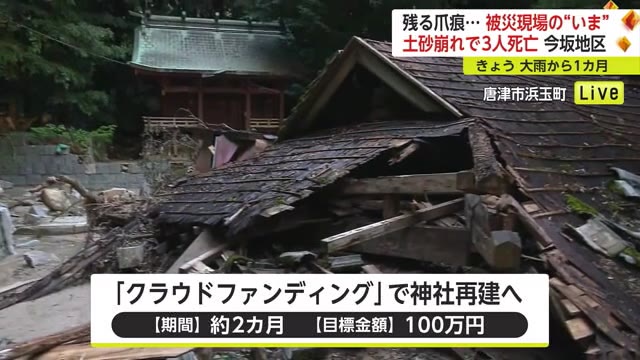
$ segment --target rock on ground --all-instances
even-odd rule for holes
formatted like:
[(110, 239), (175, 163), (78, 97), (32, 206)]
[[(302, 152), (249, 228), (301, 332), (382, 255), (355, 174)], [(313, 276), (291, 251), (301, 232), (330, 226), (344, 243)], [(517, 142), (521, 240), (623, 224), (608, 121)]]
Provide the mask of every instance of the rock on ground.
[(43, 265), (46, 265), (60, 262), (60, 259), (54, 254), (49, 253), (42, 251), (37, 250), (33, 250), (25, 253), (23, 256), (27, 265), (33, 268)]
[(51, 189), (43, 189), (41, 194), (41, 198), (44, 204), (51, 209), (55, 211), (62, 211), (66, 210), (72, 206), (71, 201), (67, 195), (63, 190), (55, 189)]

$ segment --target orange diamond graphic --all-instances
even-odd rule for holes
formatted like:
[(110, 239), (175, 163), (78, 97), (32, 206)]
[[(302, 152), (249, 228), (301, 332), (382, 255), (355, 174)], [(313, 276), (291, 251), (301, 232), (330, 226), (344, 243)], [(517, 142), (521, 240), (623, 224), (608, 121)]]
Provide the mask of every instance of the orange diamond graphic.
[(618, 38), (617, 44), (625, 53), (631, 45), (631, 44), (627, 37), (623, 37), (619, 39)]
[(638, 15), (634, 10), (630, 10), (623, 16), (622, 21), (625, 25), (628, 28), (633, 31), (636, 26), (640, 23), (640, 15)]
[(612, 1), (608, 1), (603, 8), (607, 10), (617, 10), (618, 8), (618, 6)]

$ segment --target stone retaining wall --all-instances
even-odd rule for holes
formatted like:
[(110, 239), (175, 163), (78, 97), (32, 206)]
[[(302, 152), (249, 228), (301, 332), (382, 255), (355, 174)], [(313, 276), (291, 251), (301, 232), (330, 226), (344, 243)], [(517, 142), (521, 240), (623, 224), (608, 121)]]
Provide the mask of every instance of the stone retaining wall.
[(125, 187), (133, 190), (142, 188), (145, 181), (144, 171), (137, 162), (108, 162), (84, 163), (81, 157), (72, 154), (56, 155), (56, 145), (27, 145), (28, 133), (12, 133), (5, 136), (0, 137), (0, 179), (11, 182), (16, 186), (32, 186), (40, 184), (49, 176), (66, 175), (76, 179), (89, 189), (95, 190), (113, 187)]

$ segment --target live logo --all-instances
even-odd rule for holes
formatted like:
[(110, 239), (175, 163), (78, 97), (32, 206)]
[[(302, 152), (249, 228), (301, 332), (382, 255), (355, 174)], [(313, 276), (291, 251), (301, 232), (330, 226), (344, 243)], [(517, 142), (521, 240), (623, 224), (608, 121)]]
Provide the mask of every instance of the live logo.
[(574, 100), (575, 104), (584, 105), (619, 105), (624, 103), (624, 83), (621, 81), (577, 81), (574, 85)]

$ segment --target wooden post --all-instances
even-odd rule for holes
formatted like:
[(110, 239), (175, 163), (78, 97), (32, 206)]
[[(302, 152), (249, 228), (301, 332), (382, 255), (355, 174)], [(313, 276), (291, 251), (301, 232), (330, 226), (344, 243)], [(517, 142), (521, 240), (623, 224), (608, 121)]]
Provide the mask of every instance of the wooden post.
[(386, 219), (391, 218), (398, 215), (399, 211), (399, 203), (398, 198), (392, 195), (386, 195), (384, 196), (383, 205), (383, 217)]
[(251, 125), (250, 123), (252, 114), (251, 107), (251, 92), (249, 88), (249, 84), (246, 84), (246, 90), (245, 94), (246, 98), (246, 103), (245, 108), (246, 106), (245, 117), (246, 115), (245, 122), (245, 130), (251, 130)]
[(198, 116), (200, 120), (204, 122), (204, 117), (203, 110), (204, 112), (203, 101), (203, 79), (201, 78), (199, 79), (198, 90)]
[(282, 89), (279, 94), (279, 116), (281, 124), (284, 119), (284, 110), (285, 112), (284, 105), (284, 92)]
[(166, 77), (162, 77), (161, 80), (161, 96), (165, 96), (167, 92), (166, 90), (169, 84), (168, 85), (168, 81)]

